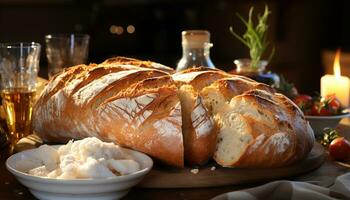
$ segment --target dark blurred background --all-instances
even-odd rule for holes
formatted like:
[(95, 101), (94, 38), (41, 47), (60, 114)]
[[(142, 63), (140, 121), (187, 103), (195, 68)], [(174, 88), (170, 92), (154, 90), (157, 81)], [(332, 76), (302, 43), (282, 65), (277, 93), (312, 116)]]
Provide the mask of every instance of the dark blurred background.
[[(173, 67), (182, 56), (181, 39), (181, 31), (187, 29), (208, 29), (211, 33), (211, 40), (214, 46), (211, 50), (211, 59), (217, 67), (227, 71), (234, 68), (233, 60), (238, 58), (249, 57), (248, 50), (236, 39), (229, 33), (229, 26), (233, 25), (238, 32), (243, 33), (244, 27), (235, 15), (236, 11), (247, 17), (250, 6), (254, 6), (257, 12), (262, 12), (266, 2), (272, 11), (269, 22), (270, 23), (269, 38), (276, 48), (276, 53), (268, 69), (278, 73), (282, 73), (287, 79), (295, 83), (299, 91), (310, 94), (319, 89), (320, 76), (324, 73), (324, 52), (332, 52), (339, 46), (345, 51), (350, 48), (350, 28), (349, 24), (350, 14), (347, 10), (350, 6), (350, 1), (318, 0), (301, 0), (287, 1), (279, 0), (255, 1), (239, 0), (235, 1), (223, 0), (103, 0), (30, 0), (0, 0), (0, 42), (35, 41), (44, 45), (44, 35), (51, 33), (88, 33), (91, 37), (89, 55), (89, 61), (98, 63), (111, 56), (120, 55), (152, 60)], [(41, 76), (46, 76), (46, 62), (45, 52), (43, 47), (41, 61)], [(342, 69), (348, 67), (342, 65)]]

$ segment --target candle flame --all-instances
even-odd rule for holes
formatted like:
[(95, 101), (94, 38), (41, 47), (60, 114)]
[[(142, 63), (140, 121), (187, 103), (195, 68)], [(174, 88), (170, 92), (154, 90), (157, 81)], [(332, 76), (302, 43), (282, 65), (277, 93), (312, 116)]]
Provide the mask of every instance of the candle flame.
[(340, 59), (340, 55), (341, 53), (340, 49), (337, 49), (334, 61), (333, 68), (334, 73), (336, 77), (340, 77), (341, 75)]

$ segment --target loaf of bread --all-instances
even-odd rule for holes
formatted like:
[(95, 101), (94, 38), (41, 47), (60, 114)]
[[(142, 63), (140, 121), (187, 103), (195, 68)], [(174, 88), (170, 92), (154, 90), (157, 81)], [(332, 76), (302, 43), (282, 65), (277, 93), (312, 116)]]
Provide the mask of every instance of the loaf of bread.
[(112, 141), (126, 147), (147, 153), (157, 160), (172, 166), (183, 167), (185, 163), (192, 165), (201, 165), (213, 158), (219, 164), (226, 167), (276, 167), (290, 164), (304, 158), (311, 151), (314, 141), (313, 131), (300, 110), (294, 103), (284, 96), (275, 92), (270, 86), (256, 82), (246, 77), (228, 74), (220, 70), (204, 68), (195, 68), (176, 73), (170, 68), (157, 63), (121, 57), (116, 57), (99, 64), (81, 65), (70, 68), (51, 80), (41, 95), (34, 108), (34, 130), (46, 141), (64, 142), (72, 138), (78, 139), (90, 136), (94, 136), (106, 141)]
[[(52, 79), (47, 86), (34, 107), (34, 129), (45, 141), (65, 142), (72, 138), (80, 139), (90, 136), (94, 136), (106, 141), (112, 141), (129, 148), (144, 152), (165, 163), (173, 166), (182, 167), (185, 161), (192, 165), (200, 165), (212, 158), (215, 146), (216, 135), (213, 119), (207, 112), (200, 97), (190, 93), (182, 95), (170, 75), (174, 71), (170, 68), (153, 62), (118, 57), (109, 59), (99, 65), (93, 64), (73, 67)], [(187, 100), (180, 102), (180, 99), (190, 99), (188, 104), (181, 104)]]
[(71, 138), (80, 139), (90, 136), (94, 136), (106, 141), (112, 141), (124, 146), (146, 153), (170, 165), (181, 167), (184, 165), (184, 152), (182, 130), (181, 104), (177, 95), (178, 90), (168, 73), (163, 71), (126, 65), (110, 64), (88, 65), (81, 65), (70, 68), (50, 81), (35, 105), (33, 113), (35, 130), (45, 141), (65, 142)]
[(215, 70), (206, 70), (202, 68), (194, 68), (173, 75), (174, 80), (183, 84), (191, 85), (203, 99), (204, 103), (210, 114), (214, 119), (218, 131), (216, 149), (214, 153), (214, 158), (217, 163), (226, 167), (249, 167), (253, 168), (268, 167), (276, 167), (290, 164), (304, 158), (312, 148), (314, 143), (314, 134), (309, 124), (305, 119), (301, 110), (290, 100), (282, 94), (275, 93), (274, 89), (267, 85), (257, 82), (246, 77), (235, 75), (230, 75), (221, 71)]

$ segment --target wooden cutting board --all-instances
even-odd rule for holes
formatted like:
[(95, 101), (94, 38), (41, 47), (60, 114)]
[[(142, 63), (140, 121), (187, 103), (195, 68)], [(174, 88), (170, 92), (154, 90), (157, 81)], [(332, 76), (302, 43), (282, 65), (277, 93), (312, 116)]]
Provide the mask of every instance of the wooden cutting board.
[[(294, 176), (313, 170), (321, 166), (324, 161), (324, 148), (319, 143), (315, 143), (314, 147), (307, 157), (303, 160), (293, 165), (285, 167), (271, 169), (243, 169), (223, 168), (213, 164), (209, 164), (206, 166), (199, 168), (199, 172), (196, 174), (190, 172), (194, 168), (175, 169), (155, 166), (145, 178), (138, 186), (144, 188), (189, 188), (212, 187), (231, 185), (235, 185), (268, 181)], [(215, 166), (216, 170), (212, 170), (213, 166)]]

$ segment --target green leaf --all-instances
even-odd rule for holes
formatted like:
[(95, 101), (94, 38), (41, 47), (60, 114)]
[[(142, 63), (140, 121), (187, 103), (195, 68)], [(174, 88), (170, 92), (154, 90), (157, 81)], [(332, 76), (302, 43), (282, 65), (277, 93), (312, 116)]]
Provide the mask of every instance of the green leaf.
[(249, 48), (250, 47), (248, 43), (241, 37), (236, 33), (234, 32), (232, 27), (232, 25), (229, 29), (232, 34), (239, 40)]
[[(267, 34), (268, 27), (267, 23), (268, 17), (271, 13), (266, 5), (263, 15), (257, 14), (256, 18), (258, 22), (256, 26), (255, 26), (253, 21), (254, 7), (251, 7), (249, 11), (249, 17), (247, 21), (238, 13), (236, 13), (237, 16), (242, 22), (246, 27), (245, 33), (241, 36), (240, 36), (234, 31), (232, 26), (230, 27), (230, 31), (234, 37), (235, 37), (246, 46), (249, 48), (250, 55), (251, 59), (251, 63), (252, 67), (257, 67), (259, 62), (261, 58), (268, 46), (267, 38)], [(276, 49), (272, 48), (268, 61), (270, 61), (274, 54), (275, 50)]]
[(273, 47), (271, 51), (270, 55), (268, 59), (268, 64), (270, 62), (273, 57), (275, 53), (275, 47)]

